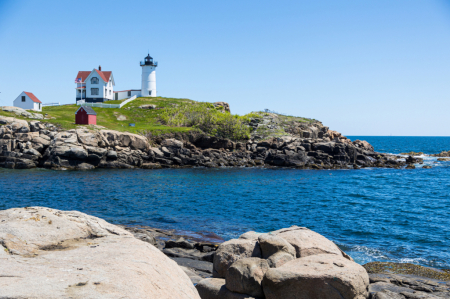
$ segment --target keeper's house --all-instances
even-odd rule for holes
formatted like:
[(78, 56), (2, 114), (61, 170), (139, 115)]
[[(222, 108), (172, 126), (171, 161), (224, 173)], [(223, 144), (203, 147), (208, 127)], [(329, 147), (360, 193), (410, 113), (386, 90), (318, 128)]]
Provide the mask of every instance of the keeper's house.
[(14, 100), (13, 105), (16, 107), (22, 108), (22, 109), (38, 111), (42, 112), (42, 103), (33, 93), (24, 91)]
[(115, 84), (113, 75), (111, 71), (102, 71), (100, 65), (98, 70), (94, 69), (91, 71), (79, 71), (75, 80), (76, 85), (77, 83), (76, 92), (76, 101), (83, 100), (86, 102), (92, 102), (90, 103), (110, 101), (114, 99), (114, 93), (113, 88)]

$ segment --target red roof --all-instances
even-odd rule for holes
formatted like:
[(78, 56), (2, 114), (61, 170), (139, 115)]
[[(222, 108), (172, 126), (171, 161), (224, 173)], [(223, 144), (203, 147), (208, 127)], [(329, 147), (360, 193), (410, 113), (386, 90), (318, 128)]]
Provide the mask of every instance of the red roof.
[[(109, 82), (110, 77), (112, 72), (110, 71), (100, 71), (96, 69), (94, 69), (105, 82)], [(81, 78), (83, 83), (84, 83), (86, 79), (91, 73), (91, 71), (79, 71), (76, 78)]]
[(82, 80), (82, 82), (85, 82), (85, 80), (89, 75), (92, 72), (90, 71), (79, 71), (77, 75), (76, 79), (79, 78), (83, 79)]
[(33, 93), (29, 92), (24, 92), (32, 101), (38, 103), (42, 103)]

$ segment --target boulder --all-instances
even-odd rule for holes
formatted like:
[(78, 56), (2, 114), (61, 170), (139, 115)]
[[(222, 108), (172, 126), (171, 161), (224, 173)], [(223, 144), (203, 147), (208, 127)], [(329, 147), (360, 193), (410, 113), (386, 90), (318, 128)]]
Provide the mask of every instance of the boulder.
[(330, 254), (320, 254), (301, 258), (288, 262), (279, 268), (272, 268), (267, 271), (262, 283), (264, 292), (267, 299), (277, 299), (281, 298), (286, 299), (302, 298), (307, 299), (325, 298), (330, 299), (366, 299), (368, 295), (369, 277), (365, 269), (360, 265), (341, 256)]
[(343, 256), (343, 252), (339, 249), (337, 245), (323, 236), (319, 234), (304, 227), (292, 226), (293, 227), (278, 230), (271, 233), (283, 238), (295, 248), (297, 258), (304, 257), (312, 255), (321, 254), (333, 254)]
[(279, 252), (284, 252), (290, 254), (293, 258), (297, 255), (294, 247), (281, 237), (273, 234), (261, 234), (258, 239), (259, 244), (261, 249), (262, 257), (266, 259), (275, 254)]
[(28, 155), (41, 157), (41, 154), (36, 150), (32, 148), (30, 149), (25, 149), (23, 152), (23, 153)]
[(108, 159), (116, 160), (118, 157), (118, 155), (116, 151), (111, 150), (109, 151), (108, 151), (106, 155)]
[(36, 163), (34, 161), (27, 159), (20, 158), (16, 159), (14, 167), (16, 169), (29, 169), (34, 168), (36, 167)]
[(59, 145), (62, 144), (78, 144), (78, 138), (76, 133), (75, 130), (69, 130), (71, 131), (66, 131), (58, 133), (55, 135), (54, 140), (55, 144)]
[(239, 236), (239, 240), (240, 239), (257, 240), (258, 240), (258, 239), (261, 234), (262, 233), (258, 233), (253, 231), (248, 231), (250, 232), (247, 232)]
[(216, 107), (222, 107), (223, 110), (227, 112), (230, 112), (230, 107), (228, 103), (224, 102), (215, 102), (212, 104)]
[(59, 145), (61, 146), (56, 146), (53, 150), (54, 155), (59, 156), (81, 160), (87, 159), (88, 155), (88, 154), (86, 150), (82, 147), (78, 146), (73, 146)]
[(261, 284), (265, 273), (269, 270), (269, 266), (268, 262), (264, 259), (256, 258), (243, 258), (245, 259), (240, 259), (233, 263), (227, 272), (226, 277), (226, 285), (227, 289), (233, 292), (239, 293), (246, 294), (256, 297), (264, 297), (263, 290)]
[(101, 141), (101, 138), (98, 138), (97, 135), (87, 130), (78, 129), (77, 132), (78, 138), (78, 142), (87, 146), (97, 147)]
[(374, 147), (366, 141), (356, 140), (352, 143), (357, 147), (368, 151), (374, 151)]
[(232, 292), (226, 288), (225, 279), (213, 278), (208, 278), (200, 281), (196, 286), (196, 287), (201, 299), (257, 299), (248, 295), (236, 293)]
[(0, 278), (1, 296), (7, 298), (171, 298), (175, 299), (184, 298), (201, 299), (188, 277), (180, 267), (149, 243), (140, 241), (130, 233), (101, 219), (74, 211), (62, 211), (40, 207), (0, 210)]
[(15, 136), (16, 140), (19, 141), (24, 142), (31, 141), (35, 138), (39, 137), (39, 133), (37, 132), (30, 132), (28, 133), (16, 133)]
[(51, 141), (46, 138), (47, 139), (42, 137), (46, 135), (40, 135), (37, 137), (33, 138), (32, 142), (36, 144), (43, 144), (41, 145), (46, 146), (50, 145)]
[(155, 147), (151, 147), (149, 151), (154, 155), (152, 156), (163, 157), (164, 157), (164, 153), (159, 149)]
[(295, 259), (295, 255), (293, 255), (289, 253), (281, 251), (270, 256), (267, 260), (270, 267), (273, 268), (279, 267), (285, 264), (285, 263)]
[(181, 248), (190, 249), (194, 249), (194, 244), (189, 242), (183, 238), (180, 238), (175, 241), (171, 240), (166, 241), (165, 244), (165, 248)]
[(100, 132), (105, 138), (109, 144), (117, 145), (123, 147), (131, 147), (131, 149), (136, 150), (138, 149), (142, 151), (148, 151), (149, 145), (146, 137), (139, 135), (126, 132), (120, 132), (112, 130), (101, 130)]
[(180, 141), (175, 139), (164, 139), (161, 144), (161, 147), (174, 148), (183, 148), (183, 142)]
[(225, 149), (229, 149), (231, 150), (235, 148), (236, 144), (230, 140), (228, 139), (221, 139), (216, 137), (202, 136), (202, 137), (196, 140), (195, 141), (194, 145), (203, 148), (221, 149), (221, 148)]
[(385, 290), (381, 292), (374, 293), (371, 298), (374, 299), (405, 299), (406, 297), (398, 293), (392, 292), (388, 290)]
[(142, 105), (137, 108), (144, 109), (156, 109), (156, 105), (152, 105), (151, 104), (147, 105)]
[(215, 255), (213, 265), (213, 277), (218, 278), (225, 278), (229, 267), (236, 261), (243, 258), (252, 257), (261, 257), (261, 252), (260, 247), (257, 240), (238, 239), (232, 239), (221, 244), (218, 248)]
[(320, 150), (328, 154), (332, 154), (335, 146), (335, 142), (328, 142), (324, 143), (317, 143), (313, 144), (313, 150), (315, 151)]

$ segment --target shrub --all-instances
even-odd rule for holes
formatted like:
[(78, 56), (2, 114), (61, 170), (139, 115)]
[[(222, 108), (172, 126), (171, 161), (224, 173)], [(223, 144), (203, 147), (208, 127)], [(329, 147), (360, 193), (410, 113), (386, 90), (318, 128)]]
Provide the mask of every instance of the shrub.
[(197, 128), (209, 135), (221, 138), (227, 138), (235, 140), (239, 140), (248, 139), (250, 136), (250, 129), (247, 124), (248, 122), (248, 117), (230, 114), (216, 109), (212, 103), (205, 103), (197, 102), (199, 103), (185, 104), (181, 104), (175, 107), (167, 107), (160, 115), (160, 121), (166, 125), (180, 127), (190, 127)]

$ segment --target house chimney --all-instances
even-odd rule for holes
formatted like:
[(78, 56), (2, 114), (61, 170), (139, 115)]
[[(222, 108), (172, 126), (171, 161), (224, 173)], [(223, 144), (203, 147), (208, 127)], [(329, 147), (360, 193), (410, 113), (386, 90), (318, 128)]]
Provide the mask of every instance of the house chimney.
[(101, 71), (101, 66), (99, 64), (99, 71)]

